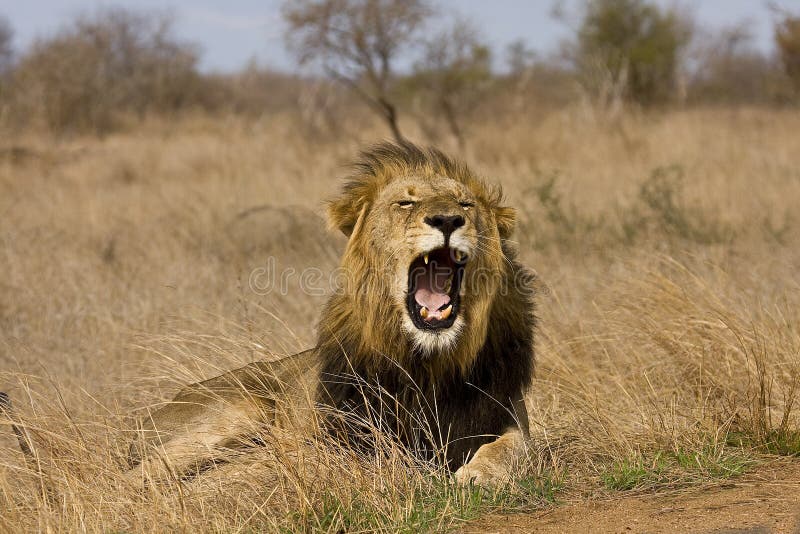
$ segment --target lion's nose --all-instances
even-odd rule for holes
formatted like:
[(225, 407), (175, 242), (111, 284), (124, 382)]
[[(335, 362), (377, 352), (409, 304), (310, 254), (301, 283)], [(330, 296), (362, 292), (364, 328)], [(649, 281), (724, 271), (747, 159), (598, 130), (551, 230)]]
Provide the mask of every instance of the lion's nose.
[(429, 225), (440, 230), (444, 234), (447, 239), (455, 230), (465, 225), (465, 220), (463, 216), (459, 215), (435, 215), (433, 216), (425, 217), (424, 221)]

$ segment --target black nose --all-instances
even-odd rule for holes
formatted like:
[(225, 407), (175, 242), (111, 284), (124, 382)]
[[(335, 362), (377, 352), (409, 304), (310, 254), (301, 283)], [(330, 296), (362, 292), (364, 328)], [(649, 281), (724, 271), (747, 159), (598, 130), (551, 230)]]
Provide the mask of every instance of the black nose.
[(465, 224), (465, 220), (463, 216), (459, 215), (453, 215), (449, 216), (443, 215), (435, 215), (424, 218), (424, 220), (429, 226), (439, 229), (447, 238), (457, 229), (461, 227)]

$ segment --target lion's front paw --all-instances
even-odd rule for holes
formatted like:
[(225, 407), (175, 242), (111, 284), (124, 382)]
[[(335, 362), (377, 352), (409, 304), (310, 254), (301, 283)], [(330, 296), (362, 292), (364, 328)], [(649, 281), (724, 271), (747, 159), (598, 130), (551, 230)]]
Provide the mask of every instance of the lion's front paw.
[(471, 482), (476, 485), (487, 487), (495, 487), (507, 483), (510, 477), (509, 470), (504, 466), (482, 461), (476, 459), (459, 468), (455, 473), (455, 478), (457, 483), (466, 485)]

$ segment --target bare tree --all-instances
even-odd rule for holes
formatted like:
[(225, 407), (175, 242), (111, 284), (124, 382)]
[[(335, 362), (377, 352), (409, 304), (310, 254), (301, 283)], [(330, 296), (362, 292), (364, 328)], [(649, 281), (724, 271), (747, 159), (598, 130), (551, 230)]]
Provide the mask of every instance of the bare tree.
[(536, 52), (528, 47), (527, 43), (522, 39), (517, 39), (506, 46), (506, 61), (509, 71), (512, 76), (520, 76), (530, 69), (537, 59)]
[(301, 64), (318, 62), (328, 75), (344, 84), (353, 91), (384, 120), (397, 140), (403, 139), (398, 123), (397, 105), (391, 95), (395, 72), (395, 63), (399, 55), (415, 43), (423, 24), (433, 12), (426, 0), (289, 0), (284, 4), (283, 14), (288, 26), (286, 40)]
[(0, 77), (10, 69), (13, 57), (13, 49), (12, 45), (13, 35), (13, 30), (7, 18), (0, 16)]
[(694, 102), (703, 101), (722, 103), (766, 102), (776, 98), (783, 84), (775, 83), (781, 80), (779, 67), (776, 61), (760, 52), (754, 45), (752, 32), (747, 20), (727, 27), (716, 28), (711, 32), (698, 32), (692, 55), (692, 69), (687, 71), (688, 95)]
[(434, 111), (444, 122), (462, 150), (465, 144), (464, 122), (485, 94), (492, 81), (490, 48), (480, 40), (478, 29), (464, 19), (455, 21), (452, 27), (426, 40), (423, 58), (415, 64), (413, 84), (430, 104)]
[(800, 15), (795, 15), (785, 10), (780, 10), (774, 6), (773, 8), (782, 18), (775, 24), (775, 39), (778, 49), (780, 58), (786, 74), (792, 82), (796, 91), (800, 92)]

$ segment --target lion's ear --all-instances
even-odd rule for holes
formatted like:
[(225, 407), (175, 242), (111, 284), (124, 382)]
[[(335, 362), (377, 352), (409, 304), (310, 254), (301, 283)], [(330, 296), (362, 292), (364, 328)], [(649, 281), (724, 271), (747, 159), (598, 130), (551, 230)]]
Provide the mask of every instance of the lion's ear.
[(494, 208), (494, 213), (496, 222), (501, 239), (508, 239), (513, 233), (516, 222), (516, 209), (508, 207), (498, 206)]
[(345, 236), (350, 237), (353, 233), (357, 226), (359, 226), (367, 210), (368, 204), (364, 199), (354, 199), (349, 196), (344, 196), (331, 201), (328, 205), (328, 215), (331, 226), (340, 230)]

